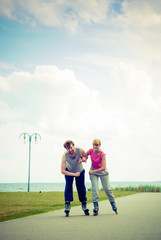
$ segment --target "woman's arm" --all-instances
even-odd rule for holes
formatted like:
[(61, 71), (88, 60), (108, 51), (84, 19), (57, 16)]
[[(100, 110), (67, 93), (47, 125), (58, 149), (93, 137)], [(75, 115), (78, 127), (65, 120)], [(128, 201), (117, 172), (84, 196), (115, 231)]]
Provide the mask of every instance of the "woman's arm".
[(89, 174), (91, 174), (102, 171), (106, 170), (106, 159), (105, 155), (103, 155), (102, 160), (102, 167), (94, 170), (89, 171)]
[(86, 153), (86, 154), (87, 159), (90, 154), (89, 151), (90, 151), (89, 149)]
[(68, 171), (66, 171), (66, 158), (65, 153), (62, 158), (61, 167), (61, 173), (65, 175), (70, 176), (79, 177), (80, 176), (80, 172), (73, 173)]
[(79, 164), (83, 162), (86, 162), (88, 158), (88, 156), (82, 148), (80, 148), (80, 155)]

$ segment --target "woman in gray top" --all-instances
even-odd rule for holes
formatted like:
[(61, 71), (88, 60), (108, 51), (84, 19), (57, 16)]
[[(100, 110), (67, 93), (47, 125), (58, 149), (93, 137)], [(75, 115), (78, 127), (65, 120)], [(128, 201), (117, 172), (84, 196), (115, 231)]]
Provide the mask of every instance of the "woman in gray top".
[(87, 200), (86, 196), (85, 179), (85, 171), (81, 162), (86, 162), (85, 151), (81, 148), (76, 148), (73, 141), (69, 140), (68, 140), (64, 143), (64, 147), (66, 150), (62, 157), (61, 169), (61, 173), (65, 175), (65, 180), (66, 182), (64, 195), (65, 197), (65, 210), (66, 216), (69, 216), (70, 208), (70, 202), (73, 201), (73, 181), (75, 176), (76, 186), (77, 190), (79, 199), (82, 204), (82, 208), (85, 214), (85, 215), (89, 215), (89, 211), (86, 206), (86, 202)]

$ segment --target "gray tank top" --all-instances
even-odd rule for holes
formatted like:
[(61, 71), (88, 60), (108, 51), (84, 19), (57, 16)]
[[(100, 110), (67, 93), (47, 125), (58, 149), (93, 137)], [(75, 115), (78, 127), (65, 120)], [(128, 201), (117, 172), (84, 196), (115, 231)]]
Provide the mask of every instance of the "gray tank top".
[(78, 163), (80, 156), (80, 149), (78, 148), (76, 148), (76, 157), (74, 159), (70, 158), (67, 152), (65, 154), (67, 162), (66, 160), (66, 166), (69, 172), (74, 172), (72, 173), (81, 172), (84, 170), (82, 163), (80, 164), (78, 164)]

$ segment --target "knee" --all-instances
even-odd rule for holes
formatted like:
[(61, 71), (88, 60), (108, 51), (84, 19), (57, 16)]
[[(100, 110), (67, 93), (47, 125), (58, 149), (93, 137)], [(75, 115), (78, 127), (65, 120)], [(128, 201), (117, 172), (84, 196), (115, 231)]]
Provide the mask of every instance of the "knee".
[(71, 190), (72, 188), (72, 184), (66, 183), (65, 189), (67, 190)]
[(112, 189), (108, 187), (104, 187), (104, 190), (108, 192), (111, 192), (112, 190)]

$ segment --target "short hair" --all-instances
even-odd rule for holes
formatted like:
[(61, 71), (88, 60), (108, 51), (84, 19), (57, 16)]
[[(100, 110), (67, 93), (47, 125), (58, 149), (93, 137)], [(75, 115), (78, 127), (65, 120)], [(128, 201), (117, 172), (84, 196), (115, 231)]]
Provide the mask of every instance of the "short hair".
[(94, 139), (92, 143), (93, 145), (96, 144), (101, 145), (101, 141), (98, 139)]
[(75, 145), (73, 141), (71, 140), (67, 140), (64, 144), (63, 146), (65, 146), (63, 147), (67, 149), (70, 148), (71, 143), (73, 146)]

